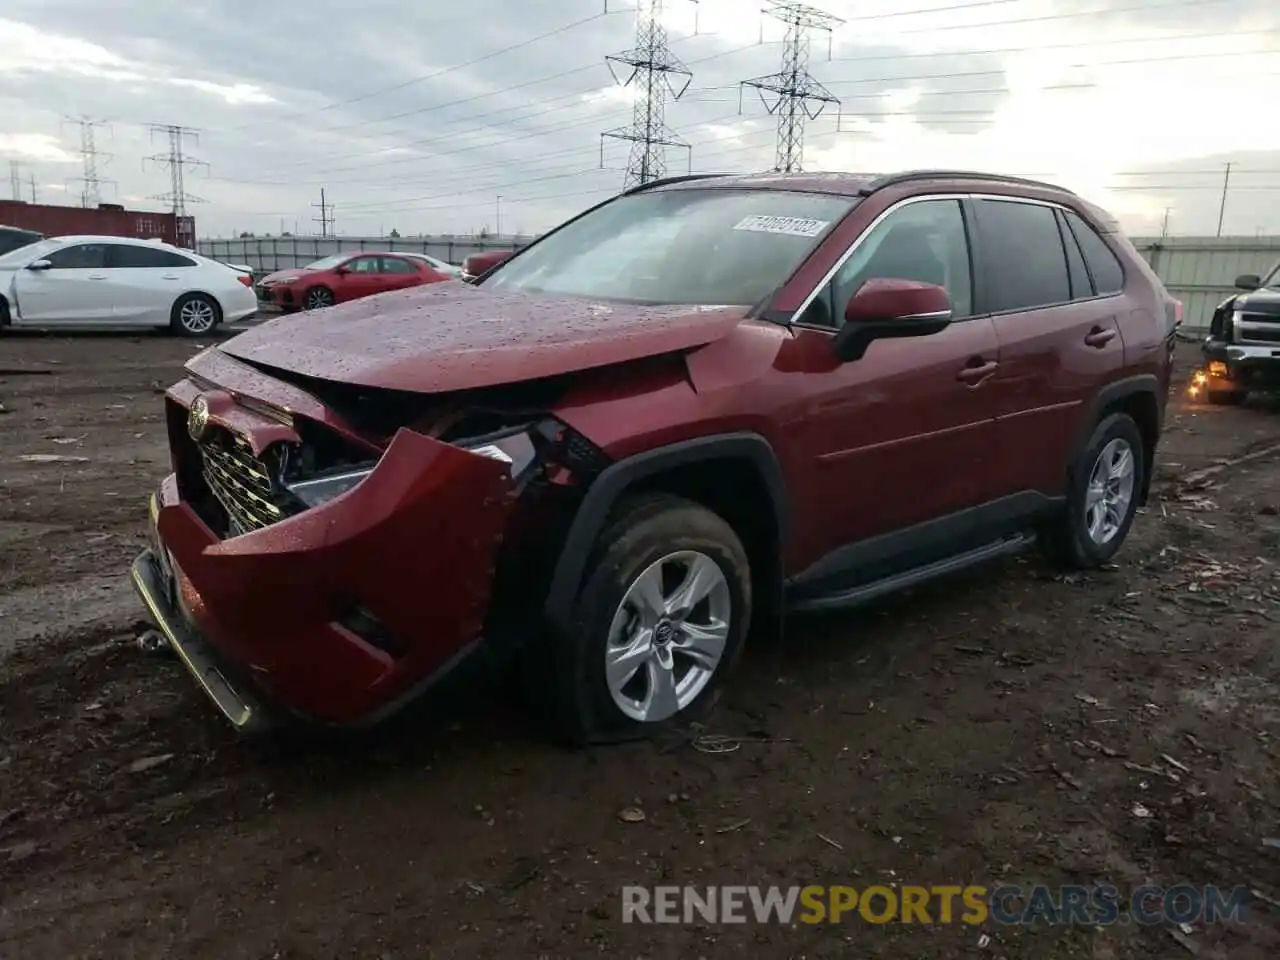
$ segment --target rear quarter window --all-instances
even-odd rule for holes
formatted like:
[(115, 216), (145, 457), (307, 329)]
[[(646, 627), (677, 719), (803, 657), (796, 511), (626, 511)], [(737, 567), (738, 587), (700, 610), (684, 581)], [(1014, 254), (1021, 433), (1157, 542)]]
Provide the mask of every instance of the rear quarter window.
[(1124, 270), (1120, 260), (1098, 233), (1082, 218), (1073, 212), (1068, 211), (1065, 215), (1066, 220), (1079, 243), (1098, 294), (1107, 295), (1121, 293), (1124, 285)]

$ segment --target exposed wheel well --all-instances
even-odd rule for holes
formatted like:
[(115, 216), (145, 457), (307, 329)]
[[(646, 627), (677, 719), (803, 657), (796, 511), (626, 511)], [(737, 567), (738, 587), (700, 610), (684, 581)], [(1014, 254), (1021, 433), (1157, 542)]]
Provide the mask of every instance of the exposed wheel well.
[(1144, 477), (1140, 503), (1146, 503), (1152, 480), (1155, 452), (1161, 429), (1160, 411), (1156, 396), (1149, 391), (1141, 390), (1120, 397), (1106, 406), (1100, 413), (1099, 420), (1113, 413), (1125, 413), (1133, 419), (1137, 426), (1143, 441), (1144, 453)]
[(710, 458), (676, 466), (646, 476), (627, 488), (626, 496), (660, 492), (683, 497), (701, 504), (724, 519), (736, 532), (746, 550), (752, 573), (752, 588), (757, 614), (773, 613), (772, 604), (778, 597), (782, 577), (778, 519), (773, 500), (764, 480), (750, 460), (743, 457), (728, 456)]

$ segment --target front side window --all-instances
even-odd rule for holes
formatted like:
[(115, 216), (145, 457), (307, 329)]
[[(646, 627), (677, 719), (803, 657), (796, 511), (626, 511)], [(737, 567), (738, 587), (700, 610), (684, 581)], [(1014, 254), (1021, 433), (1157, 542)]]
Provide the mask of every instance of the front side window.
[(688, 187), (656, 190), (620, 197), (556, 231), (497, 269), (483, 285), (492, 289), (650, 304), (754, 306), (787, 281), (825, 234), (857, 204), (854, 198), (792, 192)]
[(55, 269), (100, 269), (106, 267), (107, 246), (103, 244), (78, 244), (52, 253), (46, 257)]
[(965, 223), (958, 199), (937, 199), (906, 203), (893, 211), (861, 238), (855, 251), (837, 272), (833, 282), (835, 325), (840, 325), (847, 305), (860, 286), (870, 279), (906, 279), (937, 285), (946, 289), (952, 301), (954, 318), (961, 319), (972, 315), (971, 263)]
[(379, 272), (379, 258), (375, 257), (358, 257), (346, 263), (346, 267), (351, 273), (363, 275), (376, 274)]
[(1072, 299), (1066, 255), (1053, 207), (1017, 201), (975, 200), (981, 239), (981, 248), (988, 284), (985, 296), (987, 309), (994, 313), (1025, 310), (1065, 303)]

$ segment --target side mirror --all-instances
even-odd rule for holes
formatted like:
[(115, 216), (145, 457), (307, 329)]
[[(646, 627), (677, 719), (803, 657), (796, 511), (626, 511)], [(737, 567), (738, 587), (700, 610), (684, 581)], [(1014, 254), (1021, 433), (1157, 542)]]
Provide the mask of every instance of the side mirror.
[(951, 322), (953, 310), (949, 296), (943, 287), (913, 280), (872, 278), (863, 283), (855, 292), (845, 309), (845, 322), (834, 338), (834, 347), (838, 357), (845, 362), (860, 359), (874, 340), (882, 339), (926, 336), (941, 332)]
[(45, 271), (53, 268), (53, 265), (51, 261), (47, 259), (39, 259), (28, 264), (26, 269), (33, 271)]
[(1239, 289), (1247, 291), (1258, 290), (1261, 286), (1261, 276), (1253, 274), (1245, 274), (1239, 276), (1235, 279), (1234, 286)]

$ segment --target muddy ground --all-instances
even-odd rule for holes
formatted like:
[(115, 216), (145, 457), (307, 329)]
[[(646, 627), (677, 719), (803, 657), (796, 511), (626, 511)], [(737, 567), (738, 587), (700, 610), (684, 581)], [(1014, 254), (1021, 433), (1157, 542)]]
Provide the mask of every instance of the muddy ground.
[[(1, 347), (0, 386), (0, 948), (7, 958), (638, 957), (1139, 958), (1280, 957), (1280, 853), (1262, 840), (1278, 834), (1280, 711), (1276, 642), (1280, 635), (1280, 413), (1275, 408), (1217, 409), (1176, 402), (1168, 421), (1156, 494), (1114, 569), (1064, 579), (1026, 557), (853, 614), (796, 620), (785, 643), (752, 649), (708, 732), (729, 737), (730, 752), (708, 752), (707, 742), (567, 752), (543, 740), (519, 709), (487, 689), (442, 718), (425, 719), (361, 745), (238, 744), (175, 662), (143, 658), (132, 641), (140, 612), (123, 574), (141, 544), (145, 494), (166, 469), (158, 394), (197, 346), (161, 337), (7, 337)], [(1246, 885), (1259, 892), (1242, 924), (1207, 928), (886, 926), (623, 925), (619, 892), (622, 884), (1112, 883), (1127, 889), (1143, 882)], [(1188, 474), (1227, 460), (1222, 470), (1188, 484)], [(84, 459), (29, 463), (31, 453)]]

